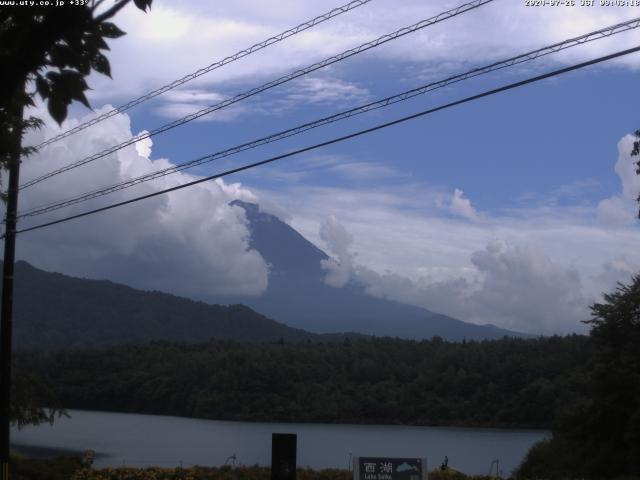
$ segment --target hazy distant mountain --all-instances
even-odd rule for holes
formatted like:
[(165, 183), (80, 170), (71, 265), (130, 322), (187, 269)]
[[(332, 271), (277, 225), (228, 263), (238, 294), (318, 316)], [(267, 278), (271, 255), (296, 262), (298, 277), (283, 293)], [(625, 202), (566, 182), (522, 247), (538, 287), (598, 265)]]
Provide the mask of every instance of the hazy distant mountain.
[(307, 341), (342, 341), (344, 336), (320, 336), (278, 323), (242, 305), (223, 306), (206, 304), (160, 292), (145, 292), (112, 282), (83, 279), (42, 271), (21, 260), (16, 264), (14, 342), (17, 348), (49, 348), (102, 346), (126, 343), (145, 343), (158, 340), (192, 343), (205, 342), (213, 338), (243, 342), (270, 342), (282, 339), (288, 342)]
[(504, 336), (526, 336), (519, 333), (501, 329), (492, 325), (477, 325), (468, 323), (424, 309), (366, 295), (363, 287), (352, 282), (341, 288), (334, 288), (323, 282), (327, 272), (321, 268), (320, 260), (329, 258), (326, 254), (277, 217), (260, 211), (257, 205), (236, 200), (233, 204), (243, 207), (250, 225), (251, 233), (250, 245), (260, 253), (270, 266), (269, 284), (266, 293), (259, 297), (215, 298), (216, 302), (244, 303), (272, 318), (291, 326), (315, 332), (331, 332), (352, 331), (383, 336), (394, 336), (406, 338), (430, 338), (437, 335), (450, 340), (500, 338)]

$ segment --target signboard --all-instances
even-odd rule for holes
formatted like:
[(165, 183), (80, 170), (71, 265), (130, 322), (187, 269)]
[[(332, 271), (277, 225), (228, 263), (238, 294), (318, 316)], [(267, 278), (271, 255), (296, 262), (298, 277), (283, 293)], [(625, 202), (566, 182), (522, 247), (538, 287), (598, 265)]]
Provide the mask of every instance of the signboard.
[(354, 457), (354, 471), (353, 480), (425, 480), (427, 473), (426, 459), (414, 458), (365, 457)]
[(272, 453), (271, 476), (271, 480), (296, 480), (297, 449), (297, 434), (276, 433), (272, 433)]

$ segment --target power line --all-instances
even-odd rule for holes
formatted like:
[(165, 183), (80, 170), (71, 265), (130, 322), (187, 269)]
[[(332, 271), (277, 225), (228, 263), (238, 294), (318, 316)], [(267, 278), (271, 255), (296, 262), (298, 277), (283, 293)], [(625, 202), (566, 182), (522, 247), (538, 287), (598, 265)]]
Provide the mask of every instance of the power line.
[(366, 4), (373, 0), (354, 0), (305, 22), (247, 48), (174, 81), (149, 92), (123, 105), (118, 107), (47, 140), (35, 146), (35, 148), (40, 148), (51, 144), (103, 121), (115, 115), (128, 110), (142, 103), (188, 82), (196, 78), (256, 52), (313, 27), (330, 19)]
[(638, 46), (594, 59), (523, 80), (433, 108), (429, 109), (372, 127), (283, 154), (206, 177), (183, 184), (88, 211), (19, 230), (15, 233), (24, 233), (98, 213), (185, 188), (211, 180), (223, 177), (313, 150), (357, 137), (449, 108), (546, 79), (633, 53), (640, 51), (640, 46)]
[(640, 27), (640, 17), (601, 29), (548, 46), (481, 67), (476, 68), (463, 73), (391, 96), (292, 128), (177, 165), (143, 175), (64, 200), (33, 208), (18, 215), (19, 218), (36, 216), (96, 198), (143, 183), (223, 158), (251, 149), (296, 135), (312, 129), (397, 103), (464, 80), (539, 58), (572, 47), (634, 29)]
[(140, 134), (122, 143), (38, 177), (23, 184), (20, 188), (24, 189), (52, 177), (96, 160), (142, 140), (149, 138), (226, 107), (270, 89), (327, 66), (381, 45), (427, 27), (477, 8), (495, 0), (475, 0), (442, 13), (391, 33), (387, 34), (314, 64), (254, 88), (211, 106), (159, 127), (151, 131)]

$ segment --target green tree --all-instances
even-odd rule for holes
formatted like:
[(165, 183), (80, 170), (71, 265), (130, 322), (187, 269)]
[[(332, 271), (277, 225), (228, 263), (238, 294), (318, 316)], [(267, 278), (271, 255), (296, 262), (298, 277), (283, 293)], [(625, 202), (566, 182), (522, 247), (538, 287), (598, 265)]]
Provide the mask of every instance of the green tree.
[[(85, 93), (88, 88), (85, 78), (93, 71), (110, 76), (110, 64), (104, 53), (109, 49), (106, 40), (120, 37), (125, 33), (109, 20), (132, 0), (119, 0), (109, 7), (104, 9), (104, 0), (93, 0), (76, 6), (68, 1), (66, 5), (34, 6), (20, 5), (0, 8), (0, 63), (2, 70), (0, 77), (0, 168), (11, 171), (9, 191), (14, 193), (7, 206), (7, 233), (5, 237), (5, 264), (11, 263), (10, 271), (5, 267), (4, 277), (12, 278), (14, 224), (17, 205), (17, 182), (19, 161), (24, 157), (34, 152), (34, 147), (23, 147), (22, 138), (27, 130), (42, 125), (41, 120), (32, 116), (24, 119), (25, 108), (32, 106), (37, 95), (45, 102), (53, 119), (60, 124), (66, 118), (68, 106), (75, 100), (89, 107)], [(52, 419), (52, 412), (41, 409), (37, 400), (50, 401), (46, 387), (37, 380), (25, 374), (17, 375), (11, 387), (12, 403), (9, 415), (12, 421), (19, 424), (39, 422)], [(5, 311), (5, 297), (12, 297), (12, 285), (7, 294), (3, 291), (2, 347), (3, 357), (2, 383), (4, 396), (10, 378), (11, 339), (10, 334), (11, 306)], [(133, 0), (136, 6), (144, 11), (151, 7), (152, 0)], [(7, 405), (3, 402), (3, 416)], [(7, 200), (8, 194), (2, 194), (3, 199)]]
[[(636, 139), (633, 145), (633, 150), (632, 148), (631, 156), (640, 156), (640, 128), (634, 132)], [(636, 174), (640, 175), (640, 158), (636, 163)], [(637, 198), (638, 203), (640, 204), (640, 191)], [(640, 218), (640, 210), (639, 208), (638, 218)]]
[(617, 289), (612, 293), (604, 295), (604, 302), (592, 305), (592, 319), (586, 322), (591, 325), (590, 340), (593, 346), (593, 352), (589, 388), (585, 397), (575, 403), (562, 417), (553, 430), (552, 440), (534, 447), (516, 475), (523, 478), (539, 478), (540, 471), (545, 471), (546, 478), (611, 478), (625, 476), (640, 476), (640, 348), (640, 275), (636, 275), (629, 285), (618, 284)]
[[(25, 6), (3, 7), (0, 11), (0, 63), (4, 68), (0, 80), (0, 165), (5, 166), (10, 160), (10, 155), (25, 129), (38, 125), (38, 120), (31, 118), (24, 122), (20, 113), (25, 107), (33, 106), (36, 93), (46, 101), (50, 115), (60, 124), (66, 117), (68, 105), (73, 101), (78, 101), (90, 107), (84, 92), (89, 88), (85, 80), (92, 70), (110, 76), (110, 64), (104, 53), (109, 48), (105, 40), (117, 38), (125, 34), (116, 25), (108, 21), (132, 0), (120, 0), (104, 11), (98, 11), (105, 0), (97, 0), (81, 5), (49, 6)], [(137, 7), (145, 11), (150, 8), (152, 0), (133, 0)]]
[(603, 303), (597, 303), (592, 306), (592, 318), (588, 323), (592, 324), (591, 336), (596, 346), (597, 355), (593, 376), (593, 402), (590, 412), (590, 424), (594, 438), (592, 444), (598, 452), (603, 473), (612, 471), (621, 474), (640, 475), (640, 348), (640, 275), (636, 275), (628, 285), (619, 284), (615, 292), (605, 295)]

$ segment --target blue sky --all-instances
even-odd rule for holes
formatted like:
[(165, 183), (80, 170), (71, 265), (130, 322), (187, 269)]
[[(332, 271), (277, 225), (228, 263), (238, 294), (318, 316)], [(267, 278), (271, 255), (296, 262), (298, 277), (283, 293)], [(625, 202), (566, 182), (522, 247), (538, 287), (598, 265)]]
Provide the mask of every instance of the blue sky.
[[(256, 201), (333, 255), (344, 278), (364, 284), (371, 294), (424, 306), (468, 321), (493, 324), (536, 333), (562, 333), (585, 330), (579, 321), (588, 317), (588, 304), (640, 268), (636, 245), (640, 236), (634, 216), (640, 181), (632, 170), (629, 134), (639, 128), (637, 91), (640, 54), (486, 98), (335, 145), (129, 209), (24, 235), (18, 255), (44, 268), (203, 298), (214, 293), (260, 294), (268, 283), (268, 267), (257, 253), (249, 250), (243, 213), (226, 205), (233, 197)], [(497, 0), (478, 9), (299, 79), (148, 141), (26, 191), (21, 202), (27, 207), (118, 181), (206, 154), (389, 95), (640, 15), (640, 8), (525, 8), (523, 2)], [(338, 5), (334, 2), (214, 2), (185, 1), (178, 4), (156, 0), (150, 15), (128, 9), (117, 21), (130, 34), (112, 43), (113, 80), (92, 75), (92, 103), (98, 112), (123, 102)], [(287, 73), (459, 4), (451, 1), (434, 2), (374, 0), (369, 4), (199, 79), (47, 149), (24, 166), (26, 179), (128, 138)], [(554, 69), (639, 44), (637, 30), (426, 94), (392, 107), (369, 113), (158, 182), (113, 195), (114, 200), (184, 182), (192, 178), (322, 141)], [(62, 129), (51, 123), (33, 139), (54, 135), (92, 114), (77, 105)], [(176, 274), (161, 278), (155, 273), (169, 266)], [(47, 218), (83, 211), (81, 205)], [(124, 232), (113, 230), (125, 221)]]

